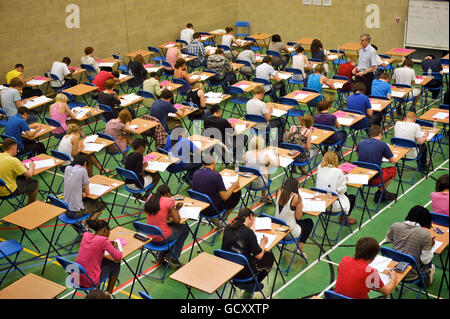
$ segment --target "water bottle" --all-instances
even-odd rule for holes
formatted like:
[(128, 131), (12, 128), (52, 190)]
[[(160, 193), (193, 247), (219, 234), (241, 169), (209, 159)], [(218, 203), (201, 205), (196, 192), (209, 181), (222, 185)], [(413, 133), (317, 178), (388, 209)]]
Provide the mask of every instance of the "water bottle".
[(168, 153), (169, 162), (172, 162), (173, 154), (170, 150)]
[(235, 165), (235, 175), (238, 175), (239, 173), (239, 164), (236, 160)]
[(192, 111), (194, 108), (193, 102), (191, 99), (189, 102), (190, 110)]
[(433, 128), (436, 129), (437, 127), (437, 122), (435, 119), (433, 123)]
[(428, 77), (431, 77), (432, 75), (432, 70), (430, 66), (428, 69)]

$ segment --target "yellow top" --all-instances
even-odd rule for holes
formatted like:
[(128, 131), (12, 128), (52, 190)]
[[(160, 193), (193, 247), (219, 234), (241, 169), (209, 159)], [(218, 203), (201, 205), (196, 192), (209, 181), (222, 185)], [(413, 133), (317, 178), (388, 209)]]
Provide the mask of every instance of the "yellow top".
[(10, 84), (11, 80), (15, 77), (20, 77), (21, 74), (22, 76), (22, 72), (20, 72), (14, 69), (14, 70), (9, 71), (6, 75), (6, 80), (7, 84)]
[[(27, 170), (21, 162), (16, 157), (12, 157), (9, 153), (0, 153), (0, 177), (5, 183), (11, 192), (14, 192), (17, 188), (16, 178), (21, 175), (25, 173)], [(7, 196), (11, 194), (4, 186), (0, 186), (0, 196)]]

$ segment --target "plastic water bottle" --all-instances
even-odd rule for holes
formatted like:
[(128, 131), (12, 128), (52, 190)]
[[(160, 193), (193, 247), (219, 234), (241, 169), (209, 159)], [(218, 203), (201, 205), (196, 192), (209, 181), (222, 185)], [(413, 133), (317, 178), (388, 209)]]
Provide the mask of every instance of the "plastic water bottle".
[(429, 68), (428, 69), (428, 77), (431, 77), (432, 75), (432, 71), (431, 67)]
[(189, 102), (190, 110), (193, 110), (194, 108), (193, 102), (191, 99)]
[(435, 119), (433, 123), (433, 128), (436, 129), (437, 127), (437, 122)]

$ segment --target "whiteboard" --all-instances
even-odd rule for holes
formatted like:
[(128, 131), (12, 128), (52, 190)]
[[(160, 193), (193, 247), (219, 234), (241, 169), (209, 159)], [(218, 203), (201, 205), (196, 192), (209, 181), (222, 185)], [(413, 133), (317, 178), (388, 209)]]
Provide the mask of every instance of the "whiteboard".
[(410, 0), (409, 3), (407, 24), (405, 42), (405, 46), (428, 48), (448, 50), (449, 46), (449, 1), (424, 0)]

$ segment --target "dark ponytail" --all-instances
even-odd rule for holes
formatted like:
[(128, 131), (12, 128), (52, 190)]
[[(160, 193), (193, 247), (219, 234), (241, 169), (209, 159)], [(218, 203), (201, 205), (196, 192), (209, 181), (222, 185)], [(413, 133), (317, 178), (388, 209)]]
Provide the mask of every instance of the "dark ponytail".
[(102, 229), (106, 227), (109, 229), (109, 226), (107, 222), (103, 220), (87, 220), (86, 222), (88, 226), (96, 232), (97, 232)]
[(170, 189), (166, 184), (159, 186), (155, 194), (152, 195), (145, 204), (144, 209), (145, 212), (150, 215), (155, 215), (160, 209), (160, 204), (159, 206), (160, 199), (164, 194), (170, 193)]
[(233, 229), (236, 229), (240, 227), (244, 224), (245, 220), (248, 216), (254, 215), (253, 211), (250, 209), (246, 207), (244, 207), (239, 211), (238, 215), (233, 221), (230, 226), (232, 230)]

